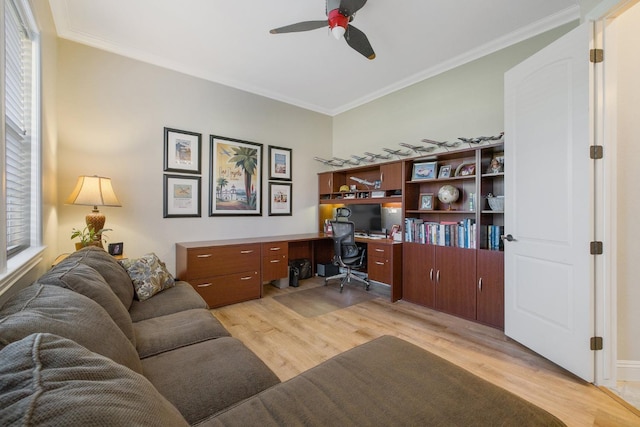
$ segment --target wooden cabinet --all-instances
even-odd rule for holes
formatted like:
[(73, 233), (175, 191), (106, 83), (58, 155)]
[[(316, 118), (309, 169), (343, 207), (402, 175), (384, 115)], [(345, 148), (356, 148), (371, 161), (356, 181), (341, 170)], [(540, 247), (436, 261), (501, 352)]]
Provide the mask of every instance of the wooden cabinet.
[(261, 244), (246, 244), (215, 246), (198, 246), (190, 247), (180, 244), (176, 244), (176, 265), (177, 275), (180, 279), (190, 283), (212, 308), (261, 297)]
[[(502, 168), (489, 169), (492, 159), (501, 158), (504, 148), (502, 142), (463, 150), (452, 151), (418, 159), (409, 159), (404, 162), (404, 198), (403, 209), (405, 237), (403, 298), (409, 301), (499, 328), (504, 328), (504, 265), (502, 247), (499, 237), (504, 223), (504, 211), (489, 208), (487, 195), (504, 195), (504, 173)], [(444, 185), (454, 187), (459, 193), (458, 199), (447, 204), (438, 200), (438, 193)], [(434, 178), (420, 179), (412, 173), (416, 167), (424, 169), (431, 166)], [(431, 204), (423, 204), (423, 198), (431, 198)], [(451, 172), (441, 174), (442, 168)]]
[(477, 260), (477, 296), (476, 301), (477, 321), (502, 329), (504, 328), (504, 253), (500, 251), (479, 250)]
[[(325, 204), (376, 203), (401, 203), (402, 190), (404, 181), (402, 160), (386, 163), (355, 167), (338, 171), (318, 173), (319, 204)], [(344, 185), (350, 186), (350, 190), (341, 192), (339, 188)], [(378, 183), (380, 188), (375, 188)], [(352, 185), (356, 189), (351, 189)]]
[(273, 242), (271, 243), (262, 243), (262, 281), (265, 282), (287, 277), (288, 275), (288, 242)]
[(467, 249), (444, 247), (414, 243), (405, 243), (403, 257), (404, 261), (403, 272), (403, 299), (414, 303), (473, 320), (476, 316), (475, 263), (475, 251)]
[(381, 190), (390, 191), (401, 190), (403, 186), (402, 162), (394, 162), (390, 163), (380, 164), (380, 172)]
[(369, 279), (375, 281), (390, 285), (392, 289), (392, 301), (396, 301), (402, 297), (402, 288), (396, 285), (402, 282), (402, 267), (403, 263), (402, 248), (400, 244), (376, 242), (375, 243), (369, 242), (367, 245), (367, 273)]

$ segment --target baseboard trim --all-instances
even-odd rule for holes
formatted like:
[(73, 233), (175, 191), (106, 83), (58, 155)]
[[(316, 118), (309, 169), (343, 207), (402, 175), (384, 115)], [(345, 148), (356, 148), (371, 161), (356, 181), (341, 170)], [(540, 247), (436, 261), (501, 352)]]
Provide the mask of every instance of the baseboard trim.
[(640, 361), (624, 360), (617, 360), (617, 381), (640, 381)]

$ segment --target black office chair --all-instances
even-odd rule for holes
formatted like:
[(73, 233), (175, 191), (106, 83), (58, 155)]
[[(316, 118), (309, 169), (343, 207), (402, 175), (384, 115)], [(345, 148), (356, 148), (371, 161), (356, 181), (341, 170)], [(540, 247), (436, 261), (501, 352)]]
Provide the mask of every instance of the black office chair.
[(367, 278), (359, 276), (358, 274), (364, 274), (355, 271), (352, 269), (362, 267), (364, 262), (365, 250), (358, 247), (355, 242), (355, 224), (350, 221), (337, 221), (331, 221), (333, 235), (334, 249), (334, 256), (333, 263), (342, 269), (342, 273), (329, 277), (325, 278), (325, 287), (329, 280), (341, 278), (340, 291), (341, 293), (345, 283), (350, 283), (352, 279), (364, 284), (367, 291), (370, 285)]

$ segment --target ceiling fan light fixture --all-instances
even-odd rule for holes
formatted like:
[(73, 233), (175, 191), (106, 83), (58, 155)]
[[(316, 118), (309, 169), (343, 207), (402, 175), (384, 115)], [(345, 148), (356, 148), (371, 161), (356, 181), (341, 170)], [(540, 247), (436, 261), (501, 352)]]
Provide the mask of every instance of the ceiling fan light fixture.
[(333, 9), (328, 14), (328, 18), (329, 26), (334, 37), (338, 40), (344, 36), (347, 27), (349, 23), (349, 17), (344, 15), (340, 13), (339, 9)]

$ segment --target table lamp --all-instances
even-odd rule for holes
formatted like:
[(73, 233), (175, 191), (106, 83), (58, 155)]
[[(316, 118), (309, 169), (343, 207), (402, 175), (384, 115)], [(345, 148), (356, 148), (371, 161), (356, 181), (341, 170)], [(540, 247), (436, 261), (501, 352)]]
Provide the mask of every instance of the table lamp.
[[(98, 206), (103, 206), (120, 207), (121, 205), (113, 190), (110, 178), (97, 176), (79, 176), (75, 188), (65, 202), (66, 204), (83, 205), (93, 206), (93, 211), (86, 216), (86, 221), (87, 227), (97, 232), (103, 229), (106, 219), (105, 215), (99, 212)], [(96, 237), (101, 247), (101, 237), (99, 233)]]

